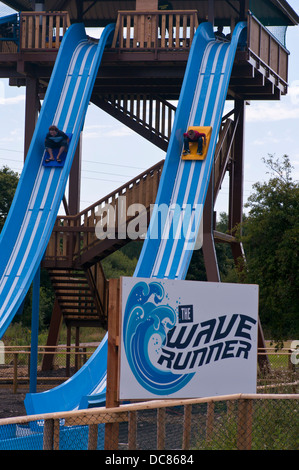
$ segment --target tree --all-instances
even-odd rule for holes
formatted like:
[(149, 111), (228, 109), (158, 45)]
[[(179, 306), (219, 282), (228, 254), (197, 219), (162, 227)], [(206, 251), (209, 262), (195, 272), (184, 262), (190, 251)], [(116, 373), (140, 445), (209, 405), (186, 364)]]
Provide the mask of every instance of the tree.
[(15, 192), (19, 179), (19, 175), (11, 170), (7, 166), (3, 166), (0, 170), (0, 232), (3, 227), (11, 205)]
[[(215, 246), (216, 255), (220, 277), (222, 282), (236, 282), (237, 278), (234, 267), (234, 262), (231, 250), (231, 248), (228, 243), (217, 243)], [(202, 249), (193, 252), (186, 278), (188, 280), (203, 281), (207, 280), (206, 270), (204, 260)], [(228, 216), (225, 212), (221, 212), (219, 221), (217, 221), (216, 229), (222, 233), (226, 233), (228, 229)]]
[(249, 198), (246, 206), (250, 208), (248, 216), (242, 225), (243, 233), (241, 237), (245, 250), (247, 265), (243, 273), (245, 282), (258, 284), (260, 289), (260, 319), (265, 333), (271, 335), (272, 339), (279, 341), (298, 336), (299, 332), (298, 309), (298, 282), (299, 278), (298, 261), (299, 215), (299, 192), (298, 183), (292, 181), (291, 173), (292, 169), (288, 155), (276, 160), (270, 154), (264, 162), (272, 175), (267, 183), (257, 183), (253, 186), (254, 192)]

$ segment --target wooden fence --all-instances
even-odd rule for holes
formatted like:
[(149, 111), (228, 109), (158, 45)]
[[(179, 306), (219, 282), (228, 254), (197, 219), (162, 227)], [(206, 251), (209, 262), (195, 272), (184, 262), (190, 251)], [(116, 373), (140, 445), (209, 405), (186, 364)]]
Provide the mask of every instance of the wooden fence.
[(58, 49), (60, 45), (63, 36), (70, 25), (70, 21), (68, 12), (22, 12), (20, 16), (20, 47), (22, 51), (31, 50), (39, 50), (37, 51), (45, 50)]
[(276, 85), (281, 87), (282, 91), (286, 91), (288, 76), (288, 59), (289, 53), (283, 45), (271, 34), (269, 30), (260, 23), (253, 15), (248, 15), (247, 47), (249, 59), (256, 68)]
[[(9, 434), (5, 439), (5, 433), (12, 433), (13, 426), (19, 426), (24, 430), (28, 425), (28, 432), (24, 444), (29, 451), (36, 443), (36, 433), (32, 433), (32, 444), (30, 440), (30, 427), (34, 429), (35, 424), (41, 423), (39, 433), (42, 433), (40, 443), (42, 450), (55, 450), (72, 448), (81, 450), (83, 438), (83, 427), (87, 427), (86, 442), (86, 451), (101, 448), (112, 450), (124, 449), (129, 450), (146, 449), (163, 450), (171, 448), (185, 450), (203, 448), (249, 450), (256, 447), (262, 449), (279, 448), (279, 440), (275, 443), (271, 439), (277, 430), (283, 444), (289, 450), (296, 448), (296, 425), (291, 416), (298, 405), (299, 395), (236, 394), (232, 395), (195, 399), (173, 400), (160, 400), (124, 405), (113, 408), (95, 408), (66, 412), (10, 418), (0, 420), (0, 434), (3, 440), (0, 444), (1, 449), (10, 448)], [(127, 423), (127, 434), (119, 442), (119, 431), (121, 423)], [(64, 426), (68, 427), (67, 432), (75, 431), (71, 438), (61, 440)], [(274, 409), (276, 416), (281, 415), (280, 422), (275, 423), (275, 417), (271, 417)], [(137, 426), (139, 415), (143, 416), (142, 427)], [(169, 436), (173, 437), (174, 447), (169, 447)], [(196, 408), (195, 414), (191, 412), (194, 408), (202, 405), (206, 408)], [(138, 440), (139, 435), (143, 429), (143, 438)], [(282, 435), (288, 435), (288, 440), (282, 439)], [(267, 429), (271, 429), (271, 435), (267, 436)], [(156, 412), (148, 416), (151, 411)], [(219, 403), (220, 410), (216, 408)], [(262, 437), (257, 438), (255, 434)]]
[(162, 13), (158, 11), (138, 12), (140, 11), (120, 11), (118, 15), (112, 47), (116, 47), (120, 50), (126, 49), (137, 50), (165, 48), (186, 49), (190, 48), (198, 23), (198, 12), (195, 10), (188, 11), (184, 10), (176, 10), (174, 11), (166, 11)]
[[(97, 344), (81, 344), (76, 346), (72, 345), (44, 346), (38, 346), (38, 362), (40, 365), (46, 356), (54, 356), (55, 366), (53, 370), (40, 374), (41, 366), (38, 367), (37, 385), (48, 386), (52, 382), (58, 382), (65, 381), (70, 375), (71, 366), (74, 373), (80, 369), (82, 365), (86, 362), (96, 349)], [(30, 378), (30, 364), (31, 346), (7, 346), (3, 347), (3, 361), (0, 365), (0, 386), (12, 385), (12, 392), (16, 394), (20, 385), (24, 385), (28, 386)]]

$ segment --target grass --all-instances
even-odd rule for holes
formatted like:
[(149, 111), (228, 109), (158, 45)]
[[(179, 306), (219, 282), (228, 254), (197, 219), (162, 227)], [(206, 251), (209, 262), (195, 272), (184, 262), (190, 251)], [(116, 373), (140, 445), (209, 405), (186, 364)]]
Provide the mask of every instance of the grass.
[[(5, 334), (2, 339), (5, 346), (27, 346), (31, 344), (31, 331), (29, 328), (25, 327), (18, 323), (12, 323), (8, 328)], [(80, 343), (99, 342), (104, 338), (105, 332), (102, 328), (96, 328), (86, 327), (80, 329)], [(46, 345), (48, 336), (48, 329), (43, 331), (39, 332), (38, 340), (38, 344), (42, 346)], [(65, 325), (62, 325), (59, 337), (59, 344), (67, 344), (67, 329)], [(75, 329), (73, 328), (71, 333), (71, 342), (75, 344)]]
[[(298, 400), (285, 400), (254, 400), (253, 405), (252, 430), (250, 437), (252, 450), (299, 450), (298, 423)], [(233, 413), (216, 411), (215, 406), (215, 416), (213, 428), (208, 437), (202, 434), (198, 439), (194, 447), (197, 450), (237, 450), (238, 446), (238, 426), (237, 419), (238, 415), (236, 406)]]

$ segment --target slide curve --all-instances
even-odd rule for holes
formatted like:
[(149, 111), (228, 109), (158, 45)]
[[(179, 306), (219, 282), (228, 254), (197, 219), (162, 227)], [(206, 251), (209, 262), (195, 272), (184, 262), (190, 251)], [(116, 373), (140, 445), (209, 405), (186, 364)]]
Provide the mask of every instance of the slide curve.
[[(246, 24), (242, 22), (237, 25), (230, 42), (216, 40), (210, 23), (202, 23), (197, 30), (191, 48), (168, 149), (154, 209), (147, 235), (134, 275), (136, 277), (151, 277), (175, 279), (184, 279), (196, 242), (204, 204), (212, 169), (212, 164), (231, 73), (238, 42), (244, 33)], [(25, 402), (28, 414), (34, 414), (55, 411), (62, 411), (103, 405), (105, 401), (106, 379), (107, 334), (99, 347), (77, 374), (55, 389), (36, 394), (27, 394)], [(204, 161), (189, 161), (181, 159), (183, 144), (183, 134), (189, 126), (212, 126), (212, 132), (207, 155)], [(161, 223), (160, 207), (164, 205), (168, 209), (163, 221), (159, 236), (153, 237), (152, 234), (158, 234)], [(188, 207), (186, 211), (180, 209)]]

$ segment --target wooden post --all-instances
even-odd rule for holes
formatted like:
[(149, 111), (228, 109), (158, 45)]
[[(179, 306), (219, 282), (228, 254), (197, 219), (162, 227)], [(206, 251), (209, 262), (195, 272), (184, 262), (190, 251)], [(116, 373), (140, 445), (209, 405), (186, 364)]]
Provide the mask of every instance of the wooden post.
[(60, 423), (59, 419), (54, 419), (53, 428), (53, 450), (59, 450), (60, 436)]
[(32, 305), (32, 310), (31, 333), (31, 343), (30, 366), (30, 393), (36, 393), (37, 383), (38, 354), (38, 340), (39, 318), (39, 311), (40, 289), (40, 266), (39, 266), (34, 278), (33, 282)]
[[(235, 100), (235, 117), (238, 121), (235, 136), (234, 152), (231, 169), (230, 186), (229, 216), (229, 230), (231, 230), (233, 235), (236, 226), (242, 222), (243, 200), (244, 160), (244, 136), (245, 114), (245, 104), (244, 100)], [(233, 254), (236, 262), (236, 257), (239, 256), (239, 252)]]
[(63, 318), (62, 313), (57, 297), (56, 296), (54, 304), (51, 318), (47, 341), (47, 346), (54, 346), (50, 349), (47, 349), (44, 355), (42, 365), (42, 370), (44, 371), (53, 369), (54, 353), (56, 349), (55, 347), (58, 344), (59, 334)]
[(38, 116), (38, 112), (40, 107), (40, 104), (38, 96), (38, 89), (39, 83), (37, 78), (31, 77), (26, 77), (26, 92), (25, 115), (25, 129), (24, 152), (25, 159), (31, 142), (31, 141), (35, 128)]
[(192, 405), (184, 405), (184, 418), (183, 435), (182, 450), (188, 450), (190, 446), (191, 425), (192, 415)]
[[(121, 303), (120, 286), (120, 279), (109, 279), (109, 286), (108, 317), (108, 347), (107, 370), (106, 404), (106, 408), (116, 407), (119, 406), (118, 394), (119, 388), (119, 348)], [(105, 450), (114, 450), (118, 448), (118, 437), (119, 423), (110, 423), (105, 425)]]
[(17, 390), (18, 383), (17, 382), (17, 377), (18, 359), (18, 353), (14, 353), (13, 358), (13, 371), (14, 369), (13, 378), (13, 393), (16, 394)]
[(67, 325), (67, 339), (66, 358), (66, 375), (67, 377), (70, 376), (70, 368), (71, 350), (71, 326), (69, 325)]
[(44, 425), (43, 440), (43, 450), (59, 450), (60, 428), (60, 426), (59, 419), (55, 419), (51, 418), (49, 419), (45, 419)]
[(212, 282), (220, 282), (220, 277), (213, 235), (213, 224), (214, 226), (213, 217), (213, 191), (214, 183), (213, 172), (212, 172), (208, 189), (205, 203), (203, 211), (203, 245), (202, 247), (207, 278), (207, 281)]
[(98, 430), (98, 424), (90, 424), (89, 426), (88, 445), (88, 450), (96, 450), (97, 448)]
[(239, 399), (238, 414), (238, 424), (237, 447), (238, 450), (251, 450), (252, 436), (252, 427), (253, 405), (253, 401), (248, 399)]
[(157, 450), (164, 450), (165, 448), (165, 427), (166, 409), (164, 408), (158, 408), (157, 411)]
[(69, 189), (68, 210), (70, 215), (74, 215), (80, 213), (80, 200), (81, 178), (81, 162), (82, 148), (82, 144), (81, 133), (78, 143), (70, 173), (69, 182)]
[(208, 0), (208, 16), (207, 20), (214, 26), (215, 14), (215, 9), (214, 0)]
[(128, 437), (128, 450), (136, 450), (137, 440), (137, 411), (130, 411), (129, 414), (129, 418)]
[(207, 441), (212, 439), (214, 424), (214, 402), (209, 402), (207, 406), (207, 413), (206, 432), (206, 437)]
[(77, 325), (76, 327), (75, 332), (75, 371), (77, 372), (79, 369), (79, 348), (80, 340), (79, 335), (80, 329)]
[(46, 419), (44, 423), (43, 440), (43, 450), (53, 450), (54, 427), (54, 419)]

